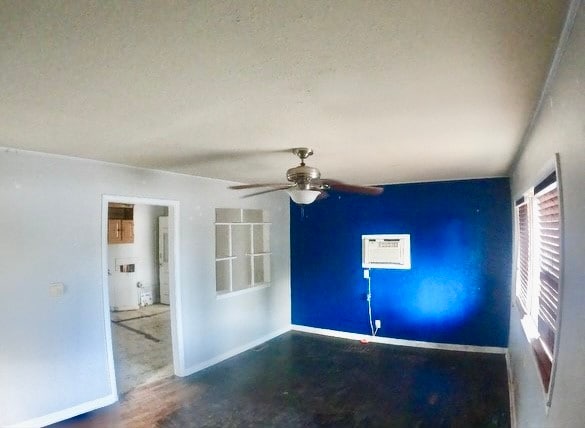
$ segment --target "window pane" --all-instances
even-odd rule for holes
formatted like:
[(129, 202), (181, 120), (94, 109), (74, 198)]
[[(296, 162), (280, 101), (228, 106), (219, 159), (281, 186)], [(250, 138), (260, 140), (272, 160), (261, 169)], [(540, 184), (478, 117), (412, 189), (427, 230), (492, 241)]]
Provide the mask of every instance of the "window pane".
[(241, 209), (223, 208), (216, 208), (216, 223), (237, 223), (241, 222)]
[(254, 256), (254, 284), (262, 284), (270, 282), (270, 254), (258, 256)]
[(220, 293), (230, 292), (230, 260), (223, 260), (221, 261), (216, 261), (216, 292)]
[(253, 225), (254, 246), (253, 251), (255, 253), (264, 253), (270, 251), (269, 232), (269, 225)]
[(230, 243), (229, 232), (229, 225), (216, 225), (216, 258), (228, 257), (231, 255), (229, 241)]
[(248, 255), (251, 251), (251, 244), (250, 227), (246, 225), (232, 225), (232, 256), (241, 257)]
[(537, 218), (539, 234), (539, 250), (540, 260), (538, 284), (539, 285), (538, 304), (539, 309), (537, 326), (543, 344), (548, 354), (552, 357), (554, 350), (554, 345), (559, 309), (560, 265), (560, 209), (557, 182), (553, 182), (536, 194), (537, 208)]
[(232, 255), (236, 257), (233, 261), (232, 283), (233, 291), (248, 288), (251, 284), (251, 263), (250, 259), (251, 247), (250, 225), (232, 225), (232, 245), (233, 253)]
[(516, 294), (524, 312), (528, 312), (528, 291), (530, 272), (529, 264), (530, 244), (530, 233), (528, 211), (528, 206), (526, 202), (516, 207), (517, 217), (518, 238), (517, 243), (518, 250), (517, 271)]
[(243, 211), (243, 220), (244, 222), (253, 223), (259, 223), (263, 221), (263, 210), (259, 209), (246, 209), (244, 210)]
[(233, 264), (232, 291), (242, 290), (251, 286), (251, 269), (250, 260), (249, 256), (247, 257), (238, 257), (232, 261)]

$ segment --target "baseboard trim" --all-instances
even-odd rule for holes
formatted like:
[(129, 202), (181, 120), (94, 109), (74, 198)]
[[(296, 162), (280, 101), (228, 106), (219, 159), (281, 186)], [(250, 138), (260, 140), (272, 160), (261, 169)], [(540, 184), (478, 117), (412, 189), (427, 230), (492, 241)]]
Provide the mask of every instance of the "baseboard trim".
[(187, 376), (202, 370), (250, 349), (260, 345), (291, 330), (290, 326), (282, 328), (251, 342), (245, 344), (208, 360), (185, 369), (184, 373), (180, 374), (180, 376)]
[(326, 329), (305, 326), (293, 324), (290, 329), (297, 331), (322, 335), (353, 340), (366, 340), (369, 342), (419, 348), (435, 349), (464, 352), (499, 354), (506, 354), (508, 348), (497, 347), (450, 344), (429, 342), (408, 340), (374, 336)]
[(118, 398), (114, 393), (105, 397), (95, 400), (86, 402), (79, 405), (36, 418), (27, 420), (19, 423), (6, 426), (9, 428), (19, 428), (42, 427), (46, 426), (71, 418), (90, 411), (110, 405), (116, 402)]
[[(480, 353), (505, 354), (508, 371), (508, 380), (510, 395), (511, 427), (516, 428), (512, 373), (510, 359), (507, 348), (439, 343), (409, 340), (381, 337), (312, 327), (293, 324), (282, 328), (208, 360), (188, 368), (178, 376), (187, 376), (214, 365), (264, 343), (291, 330), (296, 331), (327, 336), (359, 341), (364, 339), (370, 342), (401, 346), (443, 350)], [(37, 418), (6, 426), (10, 428), (25, 428), (33, 426), (47, 426), (114, 403), (119, 399), (114, 394)]]
[(506, 361), (508, 380), (509, 401), (510, 407), (510, 418), (511, 428), (516, 428), (517, 426), (516, 410), (515, 399), (515, 387), (511, 359), (509, 352), (506, 352)]

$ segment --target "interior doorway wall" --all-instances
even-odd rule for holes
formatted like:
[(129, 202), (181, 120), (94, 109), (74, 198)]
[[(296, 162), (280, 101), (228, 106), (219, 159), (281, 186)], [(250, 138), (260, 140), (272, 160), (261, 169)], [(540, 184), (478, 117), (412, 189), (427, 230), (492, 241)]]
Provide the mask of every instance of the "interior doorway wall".
[[(115, 365), (111, 321), (116, 322), (121, 320), (126, 323), (124, 317), (111, 318), (110, 313), (111, 306), (110, 299), (111, 294), (108, 271), (109, 266), (108, 253), (108, 207), (110, 203), (119, 203), (137, 205), (159, 206), (168, 208), (168, 250), (169, 290), (170, 318), (171, 342), (173, 369), (174, 374), (181, 376), (184, 370), (182, 335), (181, 316), (179, 277), (179, 236), (178, 232), (179, 226), (179, 205), (178, 201), (110, 195), (104, 195), (102, 199), (102, 265), (104, 274), (103, 287), (104, 316), (106, 341), (108, 356), (110, 379), (110, 383), (113, 393), (118, 394)], [(150, 312), (144, 314), (147, 317), (160, 315), (156, 308), (149, 308)]]

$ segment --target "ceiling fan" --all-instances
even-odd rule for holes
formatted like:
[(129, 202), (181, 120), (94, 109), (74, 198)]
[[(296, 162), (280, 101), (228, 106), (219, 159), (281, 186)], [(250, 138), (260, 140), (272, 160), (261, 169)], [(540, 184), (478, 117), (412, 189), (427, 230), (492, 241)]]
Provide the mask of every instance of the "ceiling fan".
[(337, 180), (329, 179), (322, 179), (320, 172), (317, 168), (305, 165), (305, 160), (313, 154), (313, 150), (309, 148), (301, 147), (292, 149), (292, 153), (299, 157), (301, 162), (299, 166), (288, 169), (286, 176), (289, 183), (264, 183), (248, 184), (229, 186), (230, 189), (240, 190), (267, 187), (267, 190), (245, 195), (242, 197), (249, 197), (271, 192), (282, 190), (286, 190), (293, 201), (298, 204), (309, 204), (318, 199), (327, 197), (327, 190), (330, 190), (368, 195), (380, 195), (383, 191), (383, 187), (363, 186), (347, 184)]

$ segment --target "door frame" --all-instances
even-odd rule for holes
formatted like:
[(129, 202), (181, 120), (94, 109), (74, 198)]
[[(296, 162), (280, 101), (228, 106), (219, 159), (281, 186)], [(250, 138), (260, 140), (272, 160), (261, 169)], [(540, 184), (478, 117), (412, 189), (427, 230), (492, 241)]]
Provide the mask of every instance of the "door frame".
[(112, 394), (118, 398), (113, 353), (109, 296), (108, 261), (108, 203), (122, 203), (138, 205), (147, 205), (164, 206), (168, 208), (169, 228), (169, 289), (171, 329), (173, 364), (174, 374), (178, 376), (184, 376), (185, 372), (184, 351), (181, 298), (180, 265), (179, 261), (180, 257), (179, 233), (180, 219), (180, 202), (175, 200), (158, 199), (104, 194), (102, 198), (102, 294), (105, 336), (110, 384)]

